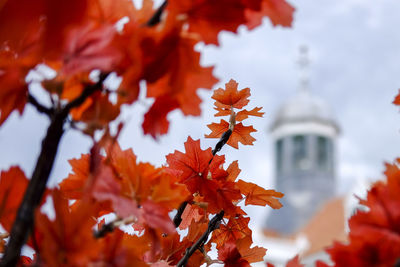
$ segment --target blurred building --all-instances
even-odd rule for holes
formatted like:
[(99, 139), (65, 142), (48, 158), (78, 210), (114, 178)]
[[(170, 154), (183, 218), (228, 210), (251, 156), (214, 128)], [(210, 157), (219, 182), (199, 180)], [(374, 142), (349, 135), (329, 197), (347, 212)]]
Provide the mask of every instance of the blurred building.
[(346, 197), (338, 197), (336, 193), (337, 156), (337, 138), (339, 134), (339, 128), (327, 104), (310, 91), (307, 71), (308, 62), (307, 48), (303, 47), (300, 51), (300, 57), (299, 64), (301, 68), (300, 85), (293, 97), (281, 106), (278, 110), (269, 131), (272, 139), (275, 170), (275, 189), (286, 194), (282, 201), (283, 207), (278, 210), (271, 210), (261, 234), (256, 232), (257, 242), (268, 248), (267, 261), (282, 267), (289, 259), (299, 253), (305, 266), (313, 266), (316, 259), (330, 260), (328, 256), (323, 250), (335, 240), (345, 241), (346, 235), (346, 220), (349, 214)]

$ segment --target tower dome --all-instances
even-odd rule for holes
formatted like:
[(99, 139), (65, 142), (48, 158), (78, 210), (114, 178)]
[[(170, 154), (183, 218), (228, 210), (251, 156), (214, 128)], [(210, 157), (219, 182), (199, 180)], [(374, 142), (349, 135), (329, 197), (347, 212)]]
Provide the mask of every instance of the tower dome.
[(281, 106), (276, 115), (273, 123), (271, 126), (270, 130), (273, 131), (281, 126), (285, 124), (312, 122), (333, 126), (337, 131), (338, 127), (327, 104), (320, 98), (316, 96), (311, 94), (308, 90), (300, 90), (296, 95)]

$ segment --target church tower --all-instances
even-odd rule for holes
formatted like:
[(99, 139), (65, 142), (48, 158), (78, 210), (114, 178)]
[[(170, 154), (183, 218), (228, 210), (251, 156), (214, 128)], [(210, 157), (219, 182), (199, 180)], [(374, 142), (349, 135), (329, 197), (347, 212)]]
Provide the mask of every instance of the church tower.
[(275, 189), (285, 194), (282, 208), (278, 210), (272, 210), (267, 221), (267, 229), (283, 234), (290, 234), (300, 229), (327, 200), (335, 196), (335, 165), (336, 139), (339, 133), (339, 129), (330, 112), (328, 107), (323, 100), (317, 97), (310, 92), (307, 72), (307, 68), (309, 64), (307, 47), (301, 47), (299, 64), (301, 71), (300, 86), (295, 96), (280, 107), (270, 128), (270, 133), (272, 137), (275, 168)]

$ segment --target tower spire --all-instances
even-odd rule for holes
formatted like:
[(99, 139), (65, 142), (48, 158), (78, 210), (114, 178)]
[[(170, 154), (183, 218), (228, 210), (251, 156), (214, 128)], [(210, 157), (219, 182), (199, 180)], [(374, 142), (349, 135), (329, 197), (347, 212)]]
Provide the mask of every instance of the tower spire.
[(302, 44), (299, 48), (299, 57), (296, 63), (299, 67), (300, 71), (299, 88), (299, 92), (305, 93), (309, 93), (310, 89), (309, 88), (309, 72), (308, 74), (310, 62), (308, 52), (308, 46)]

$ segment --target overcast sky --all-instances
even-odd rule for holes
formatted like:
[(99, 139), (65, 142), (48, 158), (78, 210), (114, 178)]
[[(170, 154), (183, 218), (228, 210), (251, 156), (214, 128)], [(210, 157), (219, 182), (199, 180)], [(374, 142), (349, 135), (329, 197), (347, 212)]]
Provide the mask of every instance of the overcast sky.
[[(216, 65), (214, 74), (222, 81), (216, 88), (233, 78), (239, 83), (239, 88), (251, 87), (250, 107), (263, 106), (266, 113), (264, 118), (256, 118), (248, 121), (259, 131), (253, 135), (257, 140), (254, 146), (240, 146), (239, 151), (227, 146), (220, 152), (226, 155), (228, 163), (237, 159), (242, 170), (240, 178), (267, 187), (273, 187), (270, 137), (267, 131), (279, 106), (297, 92), (299, 71), (295, 63), (298, 58), (299, 45), (308, 45), (310, 57), (310, 87), (313, 94), (323, 98), (330, 107), (341, 129), (341, 135), (338, 141), (338, 178), (342, 190), (349, 187), (355, 179), (375, 179), (381, 176), (384, 161), (391, 161), (400, 154), (400, 116), (398, 108), (391, 104), (400, 86), (400, 35), (397, 31), (400, 27), (400, 0), (318, 0), (299, 0), (291, 3), (297, 8), (292, 29), (273, 28), (267, 18), (262, 26), (250, 32), (243, 28), (238, 29), (240, 34), (222, 33), (220, 37), (221, 47), (199, 45), (199, 49), (203, 52), (202, 60), (205, 65)], [(189, 134), (194, 139), (201, 139), (202, 147), (214, 146), (216, 140), (205, 140), (203, 135), (210, 132), (206, 125), (214, 121), (211, 97), (212, 92), (203, 90), (200, 94), (205, 101), (202, 106), (203, 116), (199, 118), (185, 118), (177, 111), (170, 115), (171, 122), (169, 134), (156, 141), (149, 137), (143, 137), (140, 126), (143, 114), (150, 103), (142, 103), (126, 109), (121, 116), (128, 121), (119, 139), (123, 148), (132, 148), (141, 161), (147, 161), (159, 165), (165, 163), (165, 155), (177, 149), (182, 151), (184, 142)], [(14, 113), (0, 129), (0, 168), (4, 169), (19, 163), (30, 177), (47, 126), (48, 120), (28, 106), (22, 119)], [(69, 166), (66, 160), (87, 152), (91, 144), (89, 139), (74, 131), (70, 131), (63, 137), (51, 181), (52, 185), (69, 174)], [(251, 215), (259, 214), (262, 208), (248, 210)], [(260, 222), (264, 219), (260, 216), (253, 221)]]

